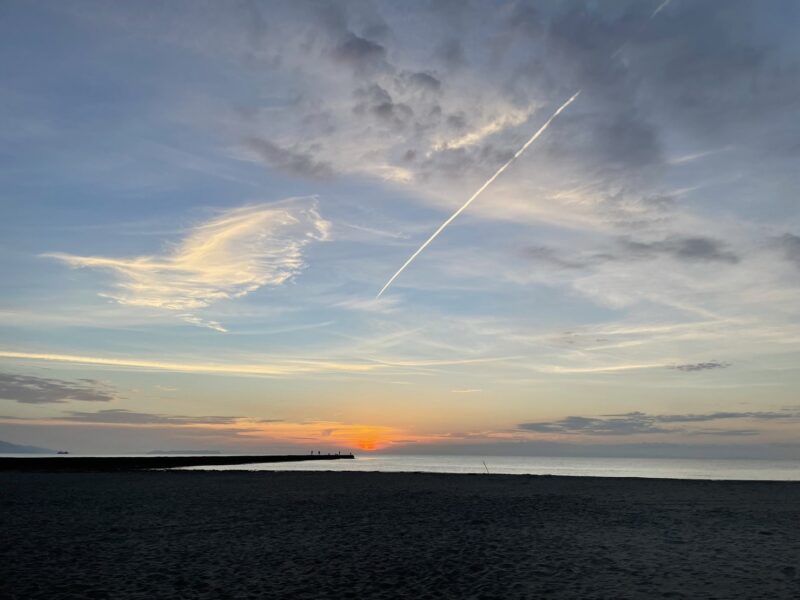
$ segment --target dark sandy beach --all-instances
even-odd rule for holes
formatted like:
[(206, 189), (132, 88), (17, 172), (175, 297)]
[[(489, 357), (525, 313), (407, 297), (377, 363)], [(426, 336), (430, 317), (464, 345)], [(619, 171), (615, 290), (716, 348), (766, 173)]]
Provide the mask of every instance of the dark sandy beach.
[(800, 484), (785, 483), (419, 474), (262, 472), (154, 472), (102, 473), (0, 473), (0, 597), (25, 599), (98, 598), (120, 599), (195, 598), (500, 598), (800, 598)]

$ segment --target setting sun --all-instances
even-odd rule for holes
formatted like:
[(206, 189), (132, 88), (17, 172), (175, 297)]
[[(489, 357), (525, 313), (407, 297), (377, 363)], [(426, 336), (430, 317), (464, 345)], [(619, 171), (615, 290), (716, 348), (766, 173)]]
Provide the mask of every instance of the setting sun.
[(357, 448), (367, 451), (371, 451), (375, 450), (379, 447), (376, 439), (372, 438), (361, 438), (356, 443)]

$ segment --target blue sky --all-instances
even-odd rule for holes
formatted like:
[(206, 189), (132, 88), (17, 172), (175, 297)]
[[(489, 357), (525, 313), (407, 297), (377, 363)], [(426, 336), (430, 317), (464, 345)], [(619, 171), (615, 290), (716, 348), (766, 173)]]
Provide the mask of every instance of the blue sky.
[[(0, 350), (0, 440), (93, 452), (133, 452), (155, 448), (278, 449), (321, 447), (416, 451), (535, 452), (548, 449), (665, 448), (681, 452), (797, 456), (800, 325), (800, 216), (798, 212), (798, 5), (788, 2), (672, 2), (169, 2), (5, 2), (0, 9)], [(421, 254), (379, 300), (375, 295), (414, 250), (578, 90), (582, 93), (520, 158)]]

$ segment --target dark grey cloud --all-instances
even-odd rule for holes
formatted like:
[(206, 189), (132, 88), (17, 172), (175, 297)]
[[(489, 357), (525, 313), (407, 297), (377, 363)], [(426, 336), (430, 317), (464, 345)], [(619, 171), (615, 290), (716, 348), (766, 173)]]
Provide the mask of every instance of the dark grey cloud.
[[(94, 412), (68, 411), (60, 420), (90, 423), (145, 425), (230, 425), (241, 421), (244, 417), (232, 416), (191, 416), (136, 412), (124, 409), (110, 409)], [(260, 420), (256, 422), (276, 422), (273, 420)]]
[[(634, 14), (600, 8), (581, 2), (575, 2), (558, 11), (538, 11), (527, 3), (517, 3), (499, 37), (514, 40), (499, 57), (500, 65), (517, 64), (510, 70), (504, 89), (522, 106), (534, 98), (541, 100), (542, 90), (548, 90), (545, 99), (555, 107), (577, 91), (582, 90), (580, 101), (559, 119), (558, 125), (543, 138), (540, 146), (553, 160), (581, 171), (585, 176), (617, 190), (624, 187), (632, 191), (641, 180), (656, 175), (664, 162), (662, 145), (657, 124), (638, 99), (637, 90), (641, 83), (641, 75), (612, 55), (646, 18), (643, 10), (633, 6)], [(609, 193), (610, 202), (616, 197)]]
[(667, 256), (676, 260), (687, 262), (723, 262), (733, 264), (739, 262), (739, 257), (727, 248), (723, 242), (708, 237), (687, 237), (673, 236), (663, 240), (646, 242), (623, 238), (618, 243), (622, 250), (629, 256), (635, 258), (654, 258), (660, 256)]
[(75, 381), (68, 381), (57, 379), (4, 373), (0, 373), (0, 399), (9, 400), (29, 404), (60, 403), (71, 401), (109, 402), (115, 399), (115, 392), (105, 384), (91, 379), (79, 379)]
[(523, 250), (524, 255), (535, 261), (563, 269), (584, 269), (614, 261), (626, 261), (649, 260), (666, 257), (683, 262), (718, 262), (734, 264), (739, 262), (739, 257), (722, 242), (713, 238), (673, 236), (662, 240), (650, 241), (642, 241), (625, 237), (617, 239), (617, 247), (611, 251), (589, 252), (572, 252), (545, 246), (531, 246)]
[(267, 35), (269, 30), (269, 24), (263, 12), (262, 7), (256, 2), (252, 0), (248, 0), (239, 4), (242, 11), (242, 27), (252, 46), (259, 46)]
[[(344, 104), (330, 101), (329, 90), (315, 80), (321, 54), (345, 97), (367, 80), (382, 85), (393, 100), (368, 109), (394, 125), (404, 123), (402, 145), (424, 151), (449, 136), (450, 116), (464, 107), (456, 100), (467, 84), (492, 92), (474, 95), (467, 117), (477, 123), (491, 116), (497, 96), (521, 111), (541, 106), (529, 124), (497, 135), (505, 146), (497, 152), (515, 151), (545, 115), (580, 88), (583, 94), (537, 144), (537, 152), (546, 153), (565, 169), (597, 182), (596, 198), (607, 196), (606, 208), (616, 222), (631, 224), (634, 215), (615, 215), (659, 178), (666, 167), (664, 148), (688, 139), (707, 148), (706, 134), (713, 131), (723, 145), (775, 147), (774, 135), (796, 140), (800, 121), (793, 118), (800, 104), (800, 70), (793, 45), (779, 43), (790, 36), (799, 11), (790, 0), (731, 0), (720, 7), (710, 2), (674, 2), (654, 19), (649, 18), (659, 1), (598, 3), (591, 0), (547, 3), (511, 0), (500, 7), (484, 2), (412, 2), (399, 11), (389, 2), (336, 2), (276, 3), (266, 11), (255, 2), (245, 4), (244, 21), (255, 19), (253, 39), (271, 41), (273, 52), (311, 99), (298, 112), (329, 106), (332, 112)], [(391, 148), (392, 156), (373, 155), (380, 161), (395, 160), (405, 168), (419, 169), (420, 182), (435, 175), (460, 176), (470, 168), (494, 166), (471, 152), (408, 165), (400, 163), (402, 154)], [(285, 161), (296, 175), (306, 173), (303, 157), (319, 167), (305, 147), (282, 141), (294, 155)], [(326, 131), (297, 131), (298, 143), (326, 138)], [(434, 109), (419, 97), (435, 95), (442, 119), (428, 119)], [(280, 154), (281, 149), (269, 148), (268, 155)], [(412, 89), (447, 93), (412, 93)], [(376, 129), (368, 134), (381, 136), (385, 132)], [(469, 62), (470, 73), (458, 69)]]
[(800, 410), (794, 409), (777, 411), (719, 412), (704, 414), (651, 415), (641, 412), (635, 412), (589, 417), (571, 416), (555, 421), (522, 423), (517, 426), (519, 430), (542, 433), (556, 433), (576, 435), (609, 436), (619, 436), (647, 434), (682, 433), (696, 435), (756, 435), (759, 431), (751, 429), (727, 430), (705, 429), (689, 429), (682, 427), (663, 427), (663, 425), (709, 422), (725, 420), (745, 419), (761, 421), (775, 421), (780, 420), (792, 422), (800, 421)]
[(352, 111), (357, 115), (370, 115), (382, 123), (396, 129), (403, 129), (414, 116), (414, 112), (407, 104), (394, 102), (388, 91), (380, 85), (374, 83), (366, 87), (357, 89), (354, 94), (357, 102)]
[(460, 40), (456, 38), (452, 38), (442, 42), (434, 51), (433, 58), (441, 61), (444, 66), (449, 70), (453, 71), (463, 66), (466, 62), (464, 51)]
[(744, 153), (754, 149), (760, 154), (787, 146), (786, 140), (797, 140), (800, 127), (796, 114), (800, 106), (800, 72), (796, 52), (779, 40), (791, 39), (790, 20), (777, 15), (798, 15), (798, 7), (786, 2), (755, 3), (735, 0), (720, 7), (710, 3), (675, 2), (652, 20), (650, 3), (609, 4), (588, 2), (563, 3), (564, 10), (538, 11), (528, 3), (516, 3), (498, 37), (514, 40), (497, 59), (497, 72), (508, 72), (507, 93), (521, 104), (545, 90), (552, 90), (551, 103), (582, 88), (581, 98), (538, 145), (553, 158), (614, 189), (626, 189), (625, 198), (609, 194), (607, 210), (621, 209), (640, 185), (659, 177), (664, 167), (664, 135), (689, 137), (697, 143), (715, 146), (733, 144)]
[(693, 372), (728, 368), (731, 364), (727, 363), (723, 363), (715, 361), (709, 361), (711, 362), (706, 362), (682, 364), (672, 366), (669, 368), (687, 372)]
[(543, 246), (534, 246), (523, 249), (525, 256), (538, 262), (549, 264), (558, 268), (567, 269), (582, 269), (617, 259), (614, 255), (607, 253), (600, 253), (578, 254), (568, 256), (551, 247)]
[(465, 116), (462, 112), (458, 112), (447, 116), (446, 122), (447, 126), (457, 131), (465, 129), (467, 125), (467, 121)]
[(334, 48), (332, 55), (335, 60), (348, 66), (358, 73), (366, 74), (389, 67), (386, 58), (386, 50), (384, 46), (350, 32), (342, 42)]
[(657, 426), (654, 418), (642, 413), (631, 413), (626, 415), (602, 417), (592, 417), (570, 416), (557, 421), (547, 422), (532, 422), (519, 424), (517, 429), (542, 433), (558, 433), (596, 435), (630, 435), (646, 433), (669, 433), (673, 430)]
[(546, 20), (539, 9), (533, 6), (528, 2), (517, 2), (504, 22), (505, 29), (513, 38), (514, 36), (529, 40), (531, 36), (539, 36), (545, 31)]
[(251, 137), (244, 140), (245, 147), (255, 152), (268, 166), (289, 174), (314, 179), (324, 179), (332, 177), (334, 173), (332, 166), (328, 162), (316, 160), (312, 154), (281, 147), (265, 139)]
[(791, 262), (800, 269), (800, 236), (790, 233), (786, 233), (778, 238), (776, 241), (779, 248), (783, 251), (785, 258)]
[(794, 407), (783, 410), (775, 411), (742, 411), (738, 412), (728, 411), (719, 411), (711, 413), (699, 414), (648, 415), (640, 412), (636, 412), (621, 414), (603, 415), (603, 417), (618, 418), (632, 417), (637, 418), (646, 418), (661, 423), (692, 423), (731, 419), (780, 420), (797, 420), (800, 416), (800, 411)]
[[(796, 111), (800, 101), (800, 80), (796, 58), (785, 55), (790, 47), (779, 42), (789, 33), (790, 25), (798, 16), (797, 4), (782, 1), (753, 3), (746, 0), (732, 0), (721, 5), (701, 2), (683, 2), (673, 12), (660, 15), (654, 20), (648, 35), (640, 36), (634, 49), (642, 63), (648, 66), (653, 76), (642, 83), (646, 99), (670, 117), (676, 117), (693, 127), (695, 132), (736, 137), (739, 143), (760, 144), (767, 140), (742, 135), (755, 125), (762, 126), (767, 121), (773, 121)], [(797, 133), (797, 123), (786, 122), (792, 132)]]
[[(792, 36), (791, 21), (799, 16), (797, 6), (781, 0), (755, 3), (744, 0), (732, 0), (723, 6), (701, 2), (676, 2), (651, 20), (652, 3), (634, 2), (625, 6), (580, 1), (564, 4), (565, 8), (546, 17), (520, 2), (503, 31), (508, 36), (516, 36), (517, 44), (542, 47), (519, 68), (510, 87), (523, 93), (548, 83), (557, 95), (568, 94), (570, 89), (583, 89), (594, 109), (585, 111), (583, 124), (587, 140), (616, 131), (626, 137), (606, 139), (606, 150), (615, 161), (637, 158), (631, 151), (639, 144), (647, 152), (640, 162), (657, 161), (661, 140), (660, 129), (665, 126), (726, 143), (763, 148), (773, 146), (776, 138), (794, 139), (798, 131), (798, 121), (792, 118), (800, 105), (800, 66), (790, 46), (779, 42)], [(563, 120), (578, 123), (576, 114)], [(746, 135), (747, 131), (757, 131), (759, 135)], [(772, 130), (766, 137), (765, 125)], [(638, 134), (628, 137), (628, 130)]]
[(407, 76), (407, 80), (410, 85), (415, 88), (422, 91), (436, 93), (440, 93), (442, 84), (440, 80), (431, 74), (426, 72), (416, 72)]
[[(616, 100), (601, 104), (596, 99), (591, 111), (577, 104), (574, 110), (565, 113), (559, 120), (559, 126), (542, 139), (543, 150), (555, 161), (566, 161), (584, 170), (595, 179), (609, 182), (626, 181), (631, 185), (640, 179), (656, 175), (664, 162), (662, 146), (656, 126), (648, 120), (642, 111), (631, 106), (632, 99), (621, 101), (625, 106), (621, 109)], [(582, 99), (588, 95), (583, 91)], [(568, 98), (570, 94), (565, 94), (564, 99)]]

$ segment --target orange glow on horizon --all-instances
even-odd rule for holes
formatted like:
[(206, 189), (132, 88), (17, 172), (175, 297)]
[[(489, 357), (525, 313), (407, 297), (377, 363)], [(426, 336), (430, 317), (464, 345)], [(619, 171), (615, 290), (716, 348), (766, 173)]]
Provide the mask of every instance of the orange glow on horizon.
[(368, 439), (362, 439), (357, 441), (356, 446), (360, 449), (366, 451), (373, 451), (377, 449), (377, 444), (374, 440)]
[[(447, 436), (417, 434), (387, 426), (352, 424), (328, 421), (297, 422), (281, 421), (265, 422), (247, 418), (239, 418), (227, 423), (182, 423), (174, 424), (169, 427), (177, 432), (181, 430), (202, 430), (219, 433), (222, 439), (227, 436), (230, 442), (239, 442), (247, 446), (260, 443), (281, 443), (296, 446), (305, 453), (308, 448), (317, 449), (321, 447), (343, 450), (370, 452), (381, 450), (395, 444), (443, 442)], [(35, 424), (78, 426), (115, 429), (119, 428), (132, 429), (164, 428), (163, 423), (87, 422), (79, 422), (54, 418), (46, 419), (31, 419), (26, 421)], [(0, 423), (5, 421), (0, 417)]]
[(395, 428), (386, 426), (351, 424), (325, 421), (301, 423), (279, 422), (255, 424), (249, 421), (243, 421), (240, 425), (249, 430), (241, 433), (241, 437), (268, 437), (272, 440), (306, 445), (310, 444), (336, 448), (369, 452), (385, 448), (401, 441), (424, 441), (423, 438)]
[(381, 449), (391, 444), (397, 439), (401, 439), (401, 434), (392, 428), (375, 426), (346, 426), (331, 432), (331, 437), (350, 448), (369, 452)]

